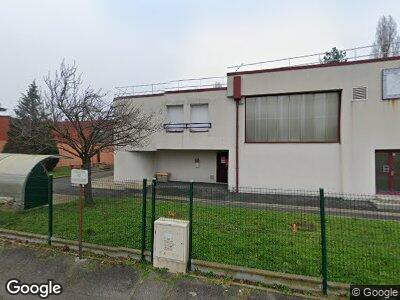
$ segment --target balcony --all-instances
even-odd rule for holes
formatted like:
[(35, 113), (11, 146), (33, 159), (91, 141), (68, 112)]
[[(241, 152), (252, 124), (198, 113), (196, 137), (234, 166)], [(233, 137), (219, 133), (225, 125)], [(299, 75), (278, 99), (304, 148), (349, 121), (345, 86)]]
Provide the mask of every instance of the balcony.
[(211, 127), (211, 123), (166, 123), (168, 124), (163, 124), (164, 129), (168, 132), (182, 132), (187, 129), (188, 129), (192, 132), (208, 132)]

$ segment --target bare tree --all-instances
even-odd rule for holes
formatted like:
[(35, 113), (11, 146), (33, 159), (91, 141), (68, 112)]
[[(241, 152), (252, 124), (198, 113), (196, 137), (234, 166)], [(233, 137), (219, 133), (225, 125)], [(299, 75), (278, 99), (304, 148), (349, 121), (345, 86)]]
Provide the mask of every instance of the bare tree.
[(383, 58), (398, 55), (400, 54), (400, 37), (397, 32), (397, 24), (393, 17), (390, 15), (388, 16), (382, 16), (379, 20), (376, 29), (376, 34), (375, 41), (373, 46), (372, 53), (373, 57), (378, 58)]
[(75, 64), (71, 66), (63, 62), (57, 72), (53, 76), (49, 75), (44, 79), (48, 89), (45, 94), (45, 103), (48, 116), (47, 124), (52, 130), (60, 148), (68, 153), (81, 159), (83, 168), (89, 171), (89, 183), (84, 187), (85, 204), (94, 204), (93, 200), (91, 180), (91, 158), (102, 151), (113, 151), (113, 149), (127, 146), (136, 147), (144, 146), (147, 142), (149, 137), (161, 128), (161, 123), (158, 119), (157, 113), (143, 111), (142, 107), (126, 101), (115, 101), (111, 103), (106, 101), (106, 94), (99, 90), (95, 90), (89, 86), (84, 88), (81, 74), (77, 74), (77, 68)]

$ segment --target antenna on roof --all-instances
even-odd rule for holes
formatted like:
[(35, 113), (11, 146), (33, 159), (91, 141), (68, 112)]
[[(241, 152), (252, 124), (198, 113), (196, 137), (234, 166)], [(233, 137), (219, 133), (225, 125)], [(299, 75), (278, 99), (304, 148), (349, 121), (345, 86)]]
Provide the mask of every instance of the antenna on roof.
[(235, 71), (236, 73), (244, 64), (245, 63), (240, 63), (242, 64), (238, 65)]

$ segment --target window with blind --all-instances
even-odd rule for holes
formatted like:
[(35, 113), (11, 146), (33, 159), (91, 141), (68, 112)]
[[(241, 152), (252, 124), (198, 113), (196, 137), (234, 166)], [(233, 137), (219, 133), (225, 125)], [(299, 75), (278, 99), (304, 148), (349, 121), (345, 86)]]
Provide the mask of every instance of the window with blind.
[(191, 107), (191, 122), (189, 127), (190, 131), (199, 132), (203, 132), (208, 131), (210, 127), (209, 118), (208, 104), (192, 104)]
[(165, 125), (166, 130), (170, 132), (181, 132), (183, 131), (185, 127), (183, 125), (183, 105), (168, 105), (167, 108), (168, 124)]
[(339, 142), (339, 110), (340, 92), (321, 92), (298, 94), (276, 95), (257, 97), (250, 97), (246, 98), (246, 142)]

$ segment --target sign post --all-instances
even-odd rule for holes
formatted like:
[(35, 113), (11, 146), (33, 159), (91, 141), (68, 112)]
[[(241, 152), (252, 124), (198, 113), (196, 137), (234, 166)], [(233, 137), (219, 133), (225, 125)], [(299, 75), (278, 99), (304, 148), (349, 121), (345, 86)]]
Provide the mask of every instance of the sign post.
[(80, 193), (78, 209), (78, 241), (78, 245), (79, 259), (82, 259), (82, 245), (83, 223), (83, 193), (84, 187), (88, 182), (88, 172), (87, 170), (79, 169), (73, 169), (71, 172), (71, 184), (74, 185), (79, 185), (80, 189)]

